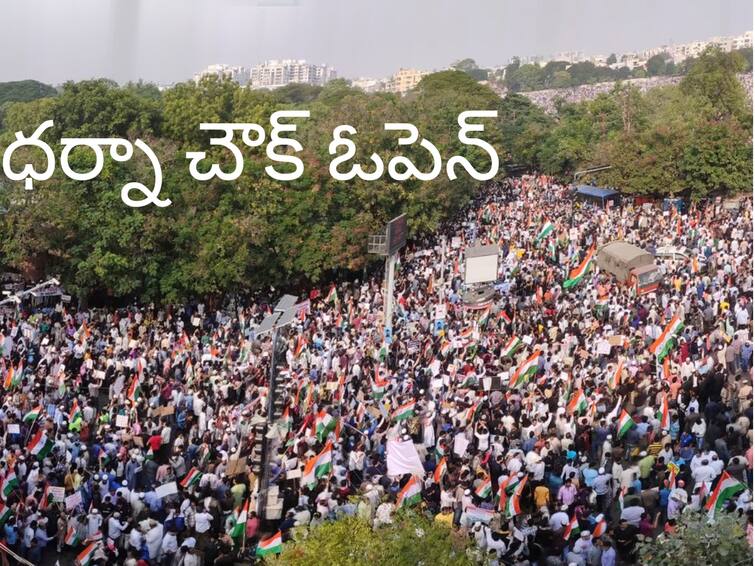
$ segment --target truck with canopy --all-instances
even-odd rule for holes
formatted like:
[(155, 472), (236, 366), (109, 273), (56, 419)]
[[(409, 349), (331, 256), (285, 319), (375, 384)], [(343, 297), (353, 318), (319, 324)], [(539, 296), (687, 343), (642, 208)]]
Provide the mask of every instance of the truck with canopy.
[(633, 286), (638, 296), (655, 291), (659, 285), (661, 277), (652, 254), (636, 246), (623, 241), (614, 241), (602, 246), (597, 252), (596, 261), (599, 268), (613, 274), (619, 282)]

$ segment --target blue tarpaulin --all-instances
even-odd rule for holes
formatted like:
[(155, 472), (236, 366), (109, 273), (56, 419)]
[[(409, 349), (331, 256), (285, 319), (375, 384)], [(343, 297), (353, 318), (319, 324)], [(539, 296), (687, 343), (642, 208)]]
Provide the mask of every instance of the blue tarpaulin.
[(577, 187), (577, 194), (581, 195), (590, 196), (596, 198), (605, 199), (608, 197), (613, 197), (618, 196), (619, 193), (615, 190), (611, 189), (587, 185), (582, 185)]
[(612, 189), (587, 185), (582, 185), (577, 187), (576, 192), (577, 197), (584, 200), (594, 202), (600, 202), (600, 204), (604, 205), (609, 201), (617, 204), (620, 195), (617, 190)]

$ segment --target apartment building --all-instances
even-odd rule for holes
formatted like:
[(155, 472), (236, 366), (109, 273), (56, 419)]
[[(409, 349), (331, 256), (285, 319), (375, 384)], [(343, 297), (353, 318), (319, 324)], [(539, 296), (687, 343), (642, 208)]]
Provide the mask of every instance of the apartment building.
[(249, 85), (253, 88), (278, 88), (289, 84), (300, 83), (321, 86), (336, 78), (337, 74), (334, 68), (323, 65), (308, 64), (305, 60), (268, 60), (251, 68)]
[(429, 71), (425, 71), (414, 69), (409, 69), (401, 68), (400, 70), (387, 79), (385, 90), (403, 95), (405, 94), (415, 87), (421, 80), (425, 76), (429, 74)]

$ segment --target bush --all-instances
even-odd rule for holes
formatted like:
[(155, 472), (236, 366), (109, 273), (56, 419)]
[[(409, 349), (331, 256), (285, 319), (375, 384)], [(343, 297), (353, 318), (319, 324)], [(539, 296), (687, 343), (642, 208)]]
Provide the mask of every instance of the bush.
[(473, 564), (465, 552), (470, 542), (442, 525), (438, 525), (419, 515), (408, 512), (395, 515), (393, 525), (381, 527), (375, 532), (365, 520), (353, 517), (326, 523), (313, 529), (301, 540), (285, 544), (283, 552), (275, 558), (271, 557), (266, 558), (265, 564), (279, 566), (307, 566), (325, 564), (332, 566), (395, 566), (408, 565), (445, 566), (464, 566)]
[(677, 532), (672, 535), (662, 535), (652, 541), (638, 544), (640, 560), (642, 564), (653, 566), (676, 566), (680, 564), (711, 565), (721, 565), (748, 564), (753, 562), (752, 548), (746, 540), (746, 518), (735, 514), (719, 514), (713, 523), (709, 522), (707, 515), (693, 514), (685, 514), (677, 523)]

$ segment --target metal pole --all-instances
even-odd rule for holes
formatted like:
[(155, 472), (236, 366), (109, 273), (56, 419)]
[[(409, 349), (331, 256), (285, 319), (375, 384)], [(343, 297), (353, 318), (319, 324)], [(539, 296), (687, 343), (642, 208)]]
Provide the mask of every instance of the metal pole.
[(393, 303), (395, 279), (395, 265), (396, 253), (386, 257), (386, 271), (384, 315), (385, 319), (384, 323), (385, 329), (384, 341), (388, 337), (387, 343), (391, 343), (392, 339), (393, 307)]
[(269, 454), (271, 443), (267, 437), (267, 433), (272, 425), (274, 420), (274, 405), (277, 356), (278, 328), (274, 327), (272, 333), (272, 344), (270, 374), (270, 381), (268, 390), (267, 409), (267, 424), (265, 436), (263, 439), (262, 462), (262, 474), (259, 482), (257, 508), (258, 517), (262, 520), (266, 518), (266, 505), (269, 480)]
[(440, 279), (437, 291), (439, 304), (443, 304), (443, 290), (445, 270), (445, 266), (447, 245), (447, 240), (445, 234), (442, 238), (442, 259), (441, 264)]

